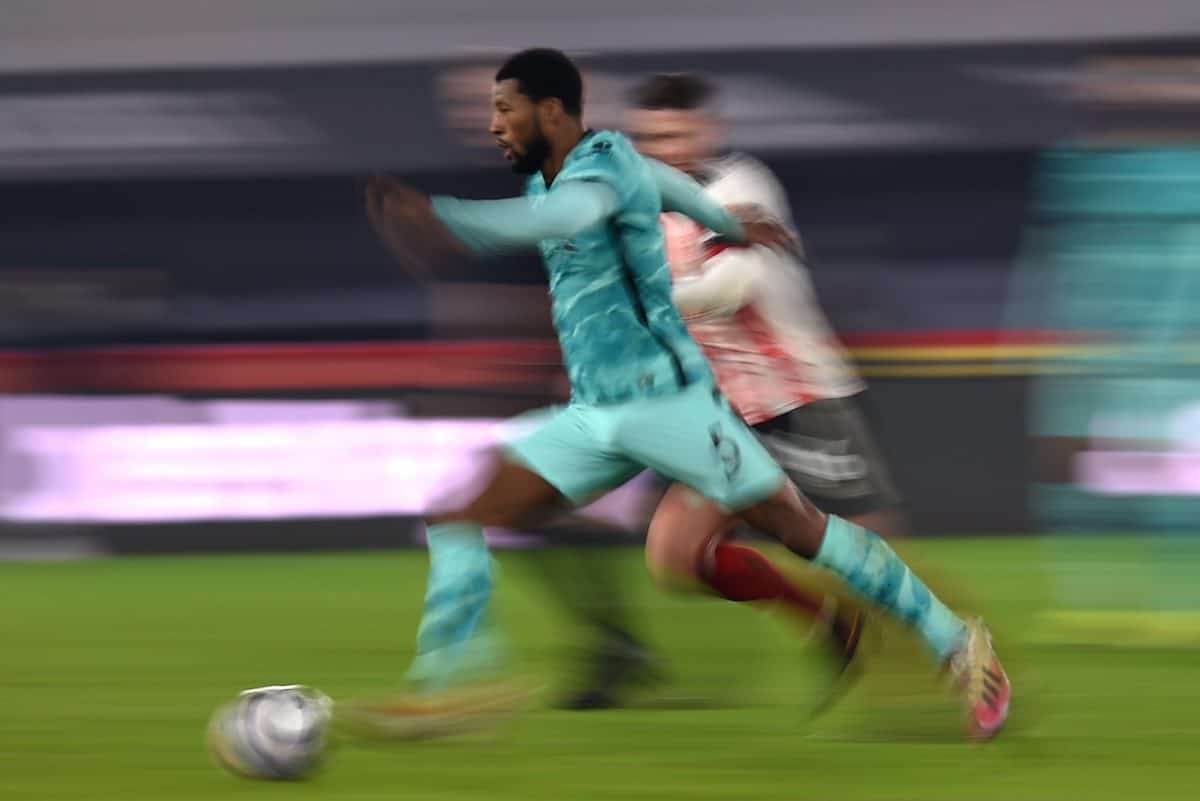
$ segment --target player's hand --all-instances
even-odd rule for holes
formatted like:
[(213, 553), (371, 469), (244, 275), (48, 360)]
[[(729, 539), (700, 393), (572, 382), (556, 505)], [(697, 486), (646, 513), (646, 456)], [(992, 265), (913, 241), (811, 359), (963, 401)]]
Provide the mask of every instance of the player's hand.
[(414, 228), (435, 217), (427, 196), (415, 189), (404, 184), (389, 176), (375, 176), (368, 180), (365, 189), (365, 198), (368, 217), (376, 227), (392, 226), (404, 229)]
[(366, 182), (363, 193), (367, 216), (374, 230), (390, 251), (415, 278), (430, 279), (438, 264), (464, 252), (464, 248), (449, 232), (434, 212), (428, 196), (388, 176), (376, 176)]
[(746, 244), (762, 246), (778, 250), (801, 253), (801, 246), (799, 238), (794, 232), (760, 206), (756, 204), (737, 204), (727, 206), (727, 210), (741, 221), (745, 237)]

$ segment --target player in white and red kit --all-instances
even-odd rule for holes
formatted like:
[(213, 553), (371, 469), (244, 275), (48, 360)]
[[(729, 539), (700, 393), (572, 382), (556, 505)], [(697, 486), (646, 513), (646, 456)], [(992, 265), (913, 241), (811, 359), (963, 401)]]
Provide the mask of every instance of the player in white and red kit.
[[(865, 390), (821, 311), (800, 254), (733, 246), (678, 214), (664, 214), (663, 223), (676, 300), (694, 339), (701, 345), (716, 374), (720, 388), (737, 411), (754, 429), (800, 489), (825, 511), (845, 516), (878, 532), (895, 536), (902, 528), (899, 500), (886, 466), (852, 398)], [(720, 204), (733, 207), (756, 207), (765, 215), (784, 221), (792, 219), (784, 191), (768, 167), (744, 154), (718, 155), (721, 125), (710, 109), (712, 91), (702, 78), (686, 74), (655, 75), (636, 89), (629, 128), (641, 151), (693, 175)]]

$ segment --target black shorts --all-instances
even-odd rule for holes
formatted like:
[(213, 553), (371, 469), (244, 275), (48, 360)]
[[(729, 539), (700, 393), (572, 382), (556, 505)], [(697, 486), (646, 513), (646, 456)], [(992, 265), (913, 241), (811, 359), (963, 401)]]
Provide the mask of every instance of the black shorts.
[(754, 426), (754, 430), (763, 444), (801, 491), (824, 512), (846, 517), (863, 515), (896, 506), (900, 498), (881, 453), (875, 444), (860, 410), (851, 398), (816, 401)]

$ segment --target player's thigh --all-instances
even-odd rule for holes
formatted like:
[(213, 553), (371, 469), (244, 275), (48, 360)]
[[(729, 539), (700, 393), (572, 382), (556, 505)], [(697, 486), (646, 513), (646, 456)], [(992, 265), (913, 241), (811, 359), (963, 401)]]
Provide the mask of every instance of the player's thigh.
[(647, 566), (651, 574), (661, 586), (689, 585), (699, 573), (705, 551), (715, 539), (729, 529), (735, 520), (728, 512), (687, 486), (676, 483), (669, 488), (660, 502), (651, 520), (647, 534), (646, 551)]
[(507, 460), (539, 476), (572, 505), (581, 505), (626, 482), (644, 468), (608, 445), (596, 432), (595, 410), (568, 405), (535, 429), (513, 439), (505, 447)]
[(633, 403), (619, 421), (614, 439), (625, 453), (672, 480), (686, 485), (728, 510), (738, 510), (770, 496), (784, 483), (784, 474), (754, 434), (732, 410), (723, 397), (710, 385), (696, 384), (682, 392)]
[(796, 486), (824, 512), (845, 517), (856, 517), (894, 509), (901, 501), (886, 463), (855, 403), (849, 399), (829, 399), (814, 402), (754, 427), (757, 435)]
[(486, 526), (513, 526), (529, 522), (564, 506), (565, 502), (557, 488), (536, 472), (505, 457), (502, 451), (496, 450), (484, 455), (482, 469), (467, 487), (461, 487), (433, 503), (425, 518), (432, 523), (464, 521)]
[(652, 471), (644, 470), (624, 484), (577, 508), (561, 518), (562, 525), (589, 528), (618, 529), (641, 537), (645, 534), (656, 507), (670, 484)]

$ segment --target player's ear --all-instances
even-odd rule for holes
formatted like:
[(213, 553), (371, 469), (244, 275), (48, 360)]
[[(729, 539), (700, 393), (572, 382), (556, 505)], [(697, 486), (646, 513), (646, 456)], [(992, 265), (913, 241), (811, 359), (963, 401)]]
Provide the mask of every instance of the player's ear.
[(565, 109), (560, 98), (549, 97), (541, 100), (537, 103), (540, 120), (543, 124), (559, 122), (565, 115)]

